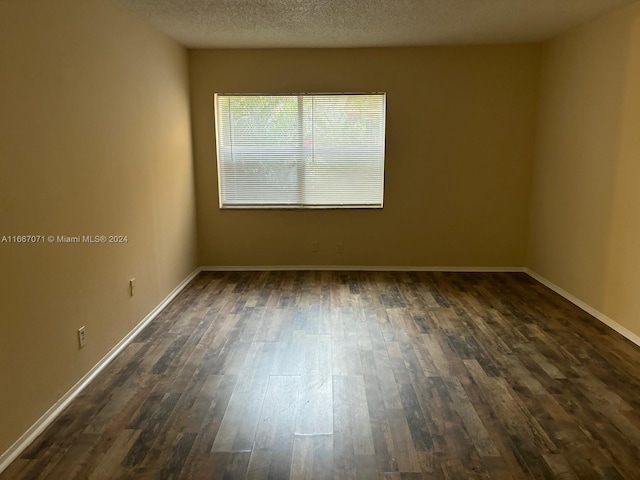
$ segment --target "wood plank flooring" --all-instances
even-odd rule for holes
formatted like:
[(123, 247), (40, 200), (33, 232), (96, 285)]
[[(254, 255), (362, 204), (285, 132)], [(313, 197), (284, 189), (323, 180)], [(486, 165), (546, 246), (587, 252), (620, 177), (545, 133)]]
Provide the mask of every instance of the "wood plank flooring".
[(27, 450), (0, 475), (0, 479), (335, 479), (509, 479), (532, 478), (587, 479), (640, 479), (640, 349), (582, 311), (523, 274), (359, 272), (220, 272), (201, 274), (113, 361)]

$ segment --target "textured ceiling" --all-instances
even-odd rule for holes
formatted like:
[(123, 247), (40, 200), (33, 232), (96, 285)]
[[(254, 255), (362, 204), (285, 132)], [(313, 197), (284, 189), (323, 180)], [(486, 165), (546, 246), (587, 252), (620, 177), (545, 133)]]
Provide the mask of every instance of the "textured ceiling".
[(606, 12), (636, 0), (354, 0), (348, 1), (326, 0), (115, 0), (187, 47), (198, 48), (347, 47), (442, 45), (530, 42), (548, 39), (568, 29), (593, 19)]

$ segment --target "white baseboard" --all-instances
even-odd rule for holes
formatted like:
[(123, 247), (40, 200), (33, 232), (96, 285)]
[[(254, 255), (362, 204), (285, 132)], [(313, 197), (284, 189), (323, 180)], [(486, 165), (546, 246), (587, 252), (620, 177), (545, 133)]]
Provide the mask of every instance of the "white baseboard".
[(566, 291), (530, 269), (526, 268), (523, 271), (526, 273), (537, 281), (549, 288), (555, 292), (611, 328), (635, 344), (640, 346), (640, 337), (601, 312), (592, 307)]
[(205, 266), (201, 267), (200, 271), (396, 271), (405, 272), (418, 271), (431, 272), (479, 272), (498, 273), (505, 272), (509, 273), (524, 272), (523, 267), (468, 267), (446, 266), (368, 266), (322, 265), (258, 265), (254, 266)]
[(109, 363), (162, 311), (201, 270), (199, 267), (186, 278), (159, 304), (93, 367), (43, 415), (5, 452), (0, 457), (0, 473), (4, 471), (54, 420)]

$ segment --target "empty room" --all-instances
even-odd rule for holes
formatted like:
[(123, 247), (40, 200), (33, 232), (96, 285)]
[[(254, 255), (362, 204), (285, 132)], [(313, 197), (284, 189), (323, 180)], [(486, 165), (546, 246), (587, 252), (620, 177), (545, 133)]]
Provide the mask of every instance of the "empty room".
[(640, 96), (640, 0), (315, 1), (283, 0), (0, 0), (0, 479), (471, 479), (575, 478), (636, 479), (640, 476)]

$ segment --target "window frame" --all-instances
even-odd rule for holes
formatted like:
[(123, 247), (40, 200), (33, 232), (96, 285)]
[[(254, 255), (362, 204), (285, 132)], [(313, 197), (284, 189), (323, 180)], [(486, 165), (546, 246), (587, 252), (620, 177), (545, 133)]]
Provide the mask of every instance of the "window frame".
[[(311, 93), (214, 93), (214, 116), (216, 151), (216, 161), (218, 188), (219, 209), (271, 209), (275, 210), (290, 209), (382, 209), (384, 205), (385, 175), (386, 145), (386, 92), (363, 92), (351, 93), (347, 92)], [(379, 191), (380, 201), (373, 203), (328, 203), (314, 204), (301, 201), (282, 203), (235, 203), (225, 202), (223, 196), (223, 174), (221, 166), (221, 151), (229, 149), (233, 150), (239, 148), (235, 146), (222, 147), (220, 139), (219, 103), (218, 98), (235, 96), (244, 97), (256, 96), (271, 97), (298, 97), (298, 128), (302, 130), (303, 108), (301, 100), (305, 97), (322, 96), (335, 96), (378, 96), (382, 98), (381, 113), (381, 122), (382, 136), (381, 145), (368, 147), (358, 146), (341, 146), (317, 147), (314, 142), (313, 149), (314, 155), (320, 148), (329, 151), (335, 149), (356, 149), (361, 152), (364, 148), (381, 155), (380, 165), (381, 169)], [(298, 160), (291, 160), (296, 163), (298, 179), (298, 186), (304, 189), (305, 183), (299, 184), (299, 178), (304, 178), (306, 162)], [(272, 147), (281, 151), (304, 149), (304, 140), (300, 136), (300, 143), (293, 146), (284, 146)], [(265, 165), (266, 162), (256, 161), (256, 164)], [(298, 196), (303, 196), (305, 192), (301, 192)]]

